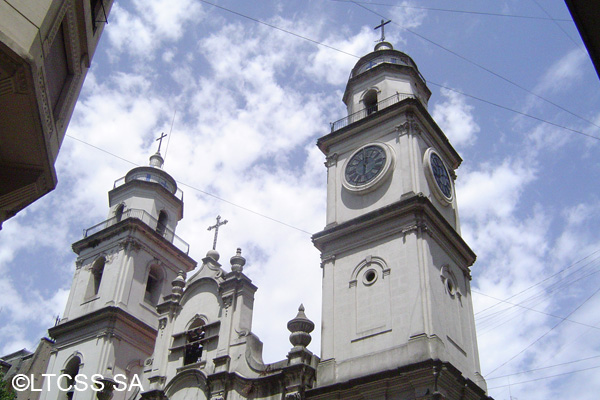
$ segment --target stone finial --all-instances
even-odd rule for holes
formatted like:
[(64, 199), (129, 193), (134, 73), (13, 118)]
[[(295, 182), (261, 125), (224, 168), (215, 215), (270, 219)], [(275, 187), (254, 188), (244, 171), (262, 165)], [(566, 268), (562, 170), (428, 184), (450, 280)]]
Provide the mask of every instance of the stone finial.
[(218, 261), (220, 257), (220, 255), (217, 250), (212, 249), (207, 252), (206, 257), (212, 258), (214, 261)]
[(307, 318), (304, 312), (304, 306), (301, 304), (298, 309), (298, 313), (295, 318), (289, 321), (287, 325), (288, 330), (291, 332), (289, 339), (292, 345), (296, 347), (306, 347), (310, 343), (312, 339), (310, 334), (314, 329), (315, 326), (313, 322)]
[(178, 299), (182, 296), (184, 289), (185, 285), (186, 285), (184, 273), (183, 271), (179, 271), (178, 275), (172, 282), (172, 295)]
[(242, 256), (241, 255), (241, 248), (237, 248), (236, 255), (232, 256), (230, 260), (231, 266), (231, 270), (234, 272), (242, 272), (244, 266), (246, 262), (246, 259)]

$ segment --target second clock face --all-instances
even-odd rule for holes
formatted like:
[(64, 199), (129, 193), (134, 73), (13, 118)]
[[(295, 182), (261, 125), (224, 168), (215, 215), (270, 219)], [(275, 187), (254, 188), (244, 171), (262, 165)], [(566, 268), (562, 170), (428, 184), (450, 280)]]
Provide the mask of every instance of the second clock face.
[(450, 179), (446, 168), (443, 162), (436, 152), (432, 152), (430, 156), (430, 160), (432, 172), (436, 182), (439, 188), (443, 194), (448, 200), (452, 199), (452, 188)]
[(384, 148), (378, 145), (369, 145), (364, 147), (353, 155), (346, 165), (345, 174), (345, 179), (350, 185), (357, 186), (365, 185), (372, 181), (383, 172), (386, 165), (387, 154)]

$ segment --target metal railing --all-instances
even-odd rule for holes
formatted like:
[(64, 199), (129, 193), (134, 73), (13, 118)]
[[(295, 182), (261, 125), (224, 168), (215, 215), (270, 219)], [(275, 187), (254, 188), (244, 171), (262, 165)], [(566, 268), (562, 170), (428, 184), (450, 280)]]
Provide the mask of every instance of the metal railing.
[(97, 224), (89, 228), (83, 230), (83, 237), (85, 238), (113, 225), (123, 220), (130, 218), (135, 218), (143, 222), (186, 254), (189, 254), (189, 244), (176, 235), (173, 231), (162, 224), (159, 226), (158, 220), (145, 210), (137, 209), (128, 209), (122, 213)]
[(398, 93), (385, 99), (370, 107), (363, 109), (337, 121), (330, 123), (331, 127), (331, 132), (335, 131), (353, 123), (381, 110), (408, 98), (416, 98), (415, 94)]

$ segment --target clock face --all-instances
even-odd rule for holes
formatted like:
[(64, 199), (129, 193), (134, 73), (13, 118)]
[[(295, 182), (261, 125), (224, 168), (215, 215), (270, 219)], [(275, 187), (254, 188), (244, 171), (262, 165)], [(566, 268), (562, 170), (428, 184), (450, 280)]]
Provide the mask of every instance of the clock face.
[(446, 198), (451, 199), (452, 197), (452, 190), (450, 178), (447, 170), (441, 159), (438, 154), (432, 152), (430, 156), (430, 161), (433, 175), (438, 186)]
[(345, 174), (345, 179), (348, 184), (356, 187), (368, 184), (381, 174), (386, 166), (387, 155), (385, 150), (382, 146), (376, 145), (368, 145), (356, 152), (350, 159), (346, 165)]
[(426, 175), (433, 194), (445, 205), (447, 205), (451, 203), (453, 199), (453, 183), (447, 168), (438, 153), (433, 148), (429, 148), (425, 153), (424, 158), (424, 163)]

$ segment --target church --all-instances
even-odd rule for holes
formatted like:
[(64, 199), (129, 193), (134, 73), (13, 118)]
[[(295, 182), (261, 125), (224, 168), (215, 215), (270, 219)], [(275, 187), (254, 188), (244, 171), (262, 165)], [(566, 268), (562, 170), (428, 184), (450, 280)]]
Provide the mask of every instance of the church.
[[(327, 208), (324, 229), (311, 237), (321, 256), (322, 282), (322, 318), (320, 355), (307, 350), (315, 325), (302, 305), (289, 316), (290, 351), (272, 364), (262, 362), (262, 342), (252, 331), (253, 298), (257, 288), (243, 271), (247, 261), (240, 248), (226, 262), (213, 247), (200, 262), (188, 256), (188, 244), (176, 235), (177, 224), (183, 217), (183, 197), (175, 179), (164, 169), (160, 148), (146, 166), (132, 168), (109, 192), (108, 219), (84, 231), (84, 237), (72, 245), (77, 257), (72, 286), (62, 319), (48, 331), (52, 341), (43, 340), (46, 357), (38, 357), (47, 375), (38, 374), (40, 392), (18, 392), (18, 398), (49, 400), (219, 400), (258, 399), (271, 400), (332, 399), (399, 400), (434, 399), (459, 400), (489, 399), (480, 368), (470, 285), (470, 268), (477, 257), (461, 237), (454, 183), (462, 159), (428, 112), (429, 90), (413, 59), (383, 40), (353, 66), (343, 97), (349, 115), (331, 125), (330, 131), (316, 142), (324, 156), (327, 178)], [(221, 222), (217, 219), (215, 237)], [(56, 382), (43, 382), (55, 376)]]

